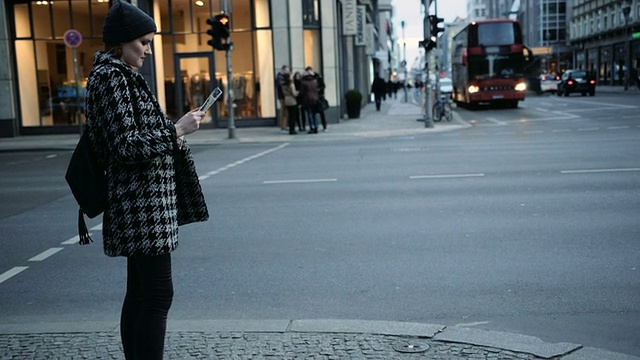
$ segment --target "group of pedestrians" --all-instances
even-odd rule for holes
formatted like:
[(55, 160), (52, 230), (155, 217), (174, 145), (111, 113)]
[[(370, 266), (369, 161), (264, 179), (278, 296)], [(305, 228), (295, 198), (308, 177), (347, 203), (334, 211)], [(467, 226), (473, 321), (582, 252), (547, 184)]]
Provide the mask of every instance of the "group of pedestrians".
[(307, 66), (303, 72), (295, 72), (292, 76), (290, 67), (284, 64), (276, 77), (276, 88), (281, 107), (280, 120), (280, 126), (282, 131), (288, 131), (292, 135), (297, 134), (296, 128), (301, 132), (306, 130), (307, 124), (309, 128), (308, 134), (318, 134), (318, 119), (319, 117), (324, 132), (327, 130), (327, 126), (326, 117), (324, 111), (329, 106), (324, 94), (325, 88), (325, 84), (321, 75), (315, 72), (311, 66)]

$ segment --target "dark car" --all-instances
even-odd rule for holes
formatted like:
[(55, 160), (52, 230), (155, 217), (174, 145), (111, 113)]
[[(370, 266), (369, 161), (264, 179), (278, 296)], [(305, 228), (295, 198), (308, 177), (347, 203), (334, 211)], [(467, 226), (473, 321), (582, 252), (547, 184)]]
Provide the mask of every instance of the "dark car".
[(560, 96), (562, 95), (567, 96), (572, 93), (580, 93), (585, 97), (587, 93), (591, 96), (595, 95), (596, 80), (594, 72), (585, 70), (567, 70), (562, 75), (560, 81), (557, 86), (557, 95)]

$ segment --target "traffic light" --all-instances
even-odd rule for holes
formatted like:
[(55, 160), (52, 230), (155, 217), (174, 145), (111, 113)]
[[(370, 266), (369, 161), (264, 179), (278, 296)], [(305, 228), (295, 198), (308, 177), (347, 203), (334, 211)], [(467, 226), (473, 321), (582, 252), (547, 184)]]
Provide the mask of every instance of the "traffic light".
[(227, 14), (222, 13), (210, 18), (206, 20), (206, 24), (210, 25), (210, 29), (206, 33), (212, 37), (207, 43), (215, 49), (218, 50), (230, 50), (231, 44), (229, 40), (230, 32), (229, 26), (230, 20)]
[(419, 42), (419, 46), (424, 48), (426, 52), (428, 52), (437, 47), (437, 38), (439, 33), (445, 30), (439, 26), (437, 26), (445, 20), (434, 15), (429, 15), (424, 17), (424, 33), (425, 39)]
[(430, 36), (433, 38), (437, 39), (439, 33), (444, 31), (444, 28), (442, 28), (438, 26), (439, 24), (444, 22), (444, 18), (440, 18), (435, 15), (429, 15), (430, 32)]

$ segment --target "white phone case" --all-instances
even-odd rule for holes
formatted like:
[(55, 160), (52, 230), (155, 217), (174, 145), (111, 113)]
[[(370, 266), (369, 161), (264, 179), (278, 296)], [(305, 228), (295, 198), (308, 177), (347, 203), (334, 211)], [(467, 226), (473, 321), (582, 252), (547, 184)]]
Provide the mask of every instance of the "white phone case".
[(217, 100), (222, 94), (222, 90), (218, 87), (216, 87), (210, 94), (202, 105), (201, 104), (200, 110), (204, 112), (207, 112), (210, 108)]

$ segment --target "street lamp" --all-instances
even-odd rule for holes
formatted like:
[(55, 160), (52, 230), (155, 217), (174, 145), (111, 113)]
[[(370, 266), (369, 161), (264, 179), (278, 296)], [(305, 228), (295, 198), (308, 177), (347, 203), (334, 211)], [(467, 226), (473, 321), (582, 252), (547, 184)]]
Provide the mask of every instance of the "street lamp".
[(404, 103), (408, 102), (407, 87), (407, 67), (408, 65), (406, 55), (406, 49), (405, 28), (405, 21), (403, 20), (402, 19), (401, 24), (403, 40), (403, 44), (404, 74), (404, 80), (403, 84), (404, 94)]
[(622, 10), (624, 16), (625, 22), (625, 65), (626, 69), (625, 74), (624, 91), (628, 90), (629, 83), (630, 79), (630, 53), (629, 30), (629, 26), (628, 26), (631, 8), (630, 4), (627, 2), (625, 2), (625, 5)]

